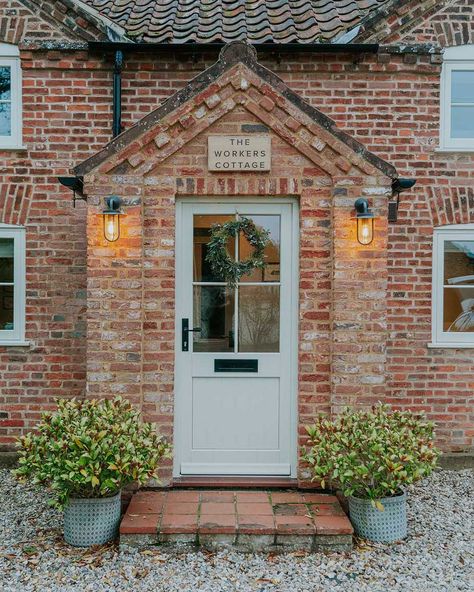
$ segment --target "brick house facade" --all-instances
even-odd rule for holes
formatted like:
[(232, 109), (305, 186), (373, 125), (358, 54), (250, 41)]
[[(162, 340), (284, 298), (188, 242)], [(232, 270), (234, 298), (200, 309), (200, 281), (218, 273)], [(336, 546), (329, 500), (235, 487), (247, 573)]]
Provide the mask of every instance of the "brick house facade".
[[(211, 46), (191, 54), (126, 51), (122, 79), (122, 122), (125, 132), (111, 143), (113, 52), (88, 42), (105, 41), (112, 30), (115, 39), (128, 42), (127, 31), (110, 18), (71, 2), (4, 1), (0, 2), (0, 41), (19, 47), (22, 67), (23, 147), (1, 151), (0, 223), (26, 227), (26, 345), (0, 345), (0, 446), (9, 451), (17, 435), (32, 428), (43, 410), (53, 408), (56, 397), (126, 395), (172, 439), (177, 420), (174, 413), (176, 334), (180, 332), (175, 316), (175, 204), (182, 199), (215, 198), (217, 202), (245, 197), (263, 201), (291, 197), (299, 206), (298, 350), (296, 419), (300, 445), (304, 439), (304, 427), (317, 412), (334, 413), (346, 404), (365, 405), (382, 399), (398, 407), (423, 410), (437, 422), (439, 444), (448, 452), (473, 452), (473, 348), (432, 346), (432, 266), (434, 229), (441, 226), (474, 223), (474, 152), (439, 150), (441, 74), (445, 47), (474, 45), (473, 8), (468, 1), (387, 2), (361, 19), (354, 43), (381, 43), (377, 51), (297, 52), (286, 50), (255, 52), (242, 45), (230, 45), (220, 56)], [(264, 173), (221, 174), (207, 170), (207, 135), (255, 133), (272, 138), (272, 170)], [(100, 213), (109, 194), (124, 197), (122, 236), (113, 244), (103, 238)], [(355, 237), (354, 200), (365, 196), (377, 215), (374, 243), (359, 246)], [(396, 178), (417, 178), (416, 186), (400, 195), (397, 222), (386, 221), (392, 183)], [(73, 208), (70, 191), (58, 183), (58, 176), (83, 176), (87, 202), (78, 200)]]

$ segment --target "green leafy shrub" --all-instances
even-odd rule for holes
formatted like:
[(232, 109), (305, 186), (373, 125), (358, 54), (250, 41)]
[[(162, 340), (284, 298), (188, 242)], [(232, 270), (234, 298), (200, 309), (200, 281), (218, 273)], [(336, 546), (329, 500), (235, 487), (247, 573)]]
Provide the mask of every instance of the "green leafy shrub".
[(403, 487), (429, 475), (435, 467), (440, 453), (434, 446), (434, 424), (426, 420), (424, 415), (417, 415), (408, 411), (391, 411), (388, 405), (376, 405), (369, 411), (354, 411), (346, 409), (332, 420), (323, 415), (318, 418), (315, 424), (306, 428), (309, 437), (308, 447), (303, 453), (303, 459), (311, 466), (313, 481), (318, 480), (323, 488), (329, 487), (341, 489), (344, 494), (371, 500), (376, 507), (383, 509), (379, 499), (399, 494)]
[(170, 456), (170, 445), (156, 434), (153, 425), (141, 421), (138, 411), (127, 401), (117, 398), (113, 400), (59, 400), (57, 412), (43, 414), (36, 433), (29, 433), (19, 439), (20, 454), (19, 467), (13, 472), (21, 481), (31, 477), (34, 482), (50, 486), (55, 498), (55, 505), (62, 508), (70, 497), (88, 498), (95, 497), (106, 497), (114, 495), (125, 485), (134, 481), (142, 484), (154, 477), (161, 460)]

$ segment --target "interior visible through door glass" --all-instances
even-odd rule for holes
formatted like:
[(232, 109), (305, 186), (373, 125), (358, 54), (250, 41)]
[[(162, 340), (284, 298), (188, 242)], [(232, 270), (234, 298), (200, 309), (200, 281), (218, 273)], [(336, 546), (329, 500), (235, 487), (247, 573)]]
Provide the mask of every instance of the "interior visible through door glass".
[[(246, 215), (244, 216), (252, 220), (258, 229), (266, 229), (269, 233), (269, 238), (267, 246), (264, 253), (265, 265), (264, 269), (256, 269), (250, 274), (242, 276), (241, 282), (278, 282), (280, 279), (280, 215)], [(241, 233), (239, 237), (239, 260), (242, 261), (248, 258), (251, 254), (253, 249), (244, 235)]]
[(234, 352), (234, 292), (229, 290), (224, 286), (194, 286), (194, 308), (193, 315), (195, 326), (200, 327), (201, 332), (193, 332), (193, 352)]
[[(218, 282), (224, 280), (213, 273), (210, 264), (206, 261), (207, 249), (207, 244), (210, 239), (212, 226), (216, 224), (222, 224), (235, 218), (233, 216), (225, 215), (194, 215), (193, 248), (194, 253), (193, 262), (193, 276), (195, 282)], [(235, 258), (235, 241), (230, 240), (227, 246), (228, 251), (231, 256)]]
[(239, 289), (239, 317), (238, 330), (239, 336), (238, 351), (243, 352), (279, 352), (280, 317), (280, 286), (251, 285), (247, 286), (241, 285)]

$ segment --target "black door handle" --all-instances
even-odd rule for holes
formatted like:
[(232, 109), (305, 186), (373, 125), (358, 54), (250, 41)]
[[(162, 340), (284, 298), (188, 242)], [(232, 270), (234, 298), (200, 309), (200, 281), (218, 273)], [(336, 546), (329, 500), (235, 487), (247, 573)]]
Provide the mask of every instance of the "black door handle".
[(189, 318), (182, 318), (182, 351), (189, 351), (189, 332), (201, 332), (202, 329), (200, 327), (196, 327), (191, 329), (189, 327)]

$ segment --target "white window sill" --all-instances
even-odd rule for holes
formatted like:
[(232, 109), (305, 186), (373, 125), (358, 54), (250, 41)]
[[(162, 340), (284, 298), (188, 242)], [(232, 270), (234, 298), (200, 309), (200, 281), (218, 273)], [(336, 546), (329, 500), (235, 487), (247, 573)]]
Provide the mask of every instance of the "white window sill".
[(467, 148), (436, 148), (434, 152), (437, 153), (474, 153), (474, 145), (473, 147)]
[(22, 151), (27, 150), (27, 146), (23, 145), (11, 146), (1, 146), (1, 143), (0, 146), (0, 151)]
[(474, 349), (474, 342), (472, 343), (457, 343), (449, 342), (447, 343), (428, 343), (427, 346), (429, 348), (439, 349), (450, 348), (454, 349), (459, 348), (469, 349), (468, 348)]
[(27, 347), (31, 345), (31, 342), (27, 341), (1, 341), (0, 339), (0, 347)]

